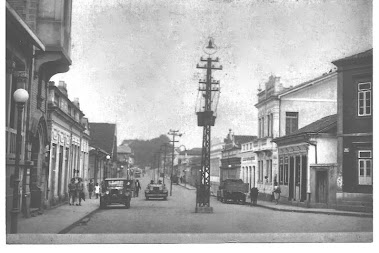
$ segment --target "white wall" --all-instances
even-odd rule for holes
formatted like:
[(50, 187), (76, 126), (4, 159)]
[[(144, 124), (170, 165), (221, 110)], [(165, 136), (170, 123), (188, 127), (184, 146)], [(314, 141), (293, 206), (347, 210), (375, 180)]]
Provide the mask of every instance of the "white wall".
[(337, 137), (321, 137), (317, 138), (317, 159), (318, 159), (317, 163), (323, 164), (332, 163), (337, 163)]
[(298, 127), (299, 129), (305, 126), (326, 116), (338, 113), (337, 112), (337, 75), (334, 73), (326, 79), (317, 83), (301, 89), (300, 90), (281, 97), (280, 120), (280, 136), (284, 136), (286, 128), (286, 112), (298, 112), (299, 117), (298, 120)]

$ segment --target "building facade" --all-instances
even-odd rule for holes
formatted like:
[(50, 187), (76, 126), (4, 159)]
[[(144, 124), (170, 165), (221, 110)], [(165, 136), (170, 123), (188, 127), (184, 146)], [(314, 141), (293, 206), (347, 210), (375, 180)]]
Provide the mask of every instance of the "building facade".
[(256, 153), (254, 153), (253, 148), (253, 141), (249, 141), (245, 142), (241, 142), (241, 150), (240, 154), (241, 160), (241, 168), (240, 177), (244, 182), (245, 183), (249, 183), (249, 189), (253, 188), (251, 187), (256, 187), (257, 181), (256, 173), (257, 163)]
[(278, 171), (279, 167), (278, 150), (276, 143), (272, 141), (275, 138), (288, 135), (309, 124), (323, 117), (337, 113), (337, 73), (332, 71), (316, 78), (293, 87), (285, 88), (280, 82), (280, 77), (271, 76), (265, 86), (265, 90), (258, 92), (258, 103), (255, 105), (258, 110), (258, 138), (253, 144), (253, 149), (257, 156), (257, 186), (263, 198), (269, 198), (273, 190), (274, 182), (278, 180)]
[(281, 201), (288, 202), (299, 206), (332, 208), (336, 208), (337, 164), (337, 138), (336, 134), (337, 128), (337, 115), (333, 114), (316, 121), (288, 135), (272, 140), (277, 143), (279, 154), (279, 168), (277, 180), (281, 188)]
[[(234, 135), (230, 129), (228, 134), (224, 141), (224, 148), (222, 152), (222, 155), (220, 171), (220, 183), (226, 179), (238, 179), (247, 180), (241, 177), (245, 177), (246, 167), (242, 169), (241, 164), (242, 166), (242, 156), (246, 155), (241, 155), (241, 151), (242, 143), (246, 143), (251, 142), (257, 137), (255, 136), (243, 135)], [(249, 178), (247, 181), (251, 180)]]
[(23, 114), (21, 164), (21, 174), (20, 205), (25, 217), (29, 217), (31, 211), (37, 210), (39, 212), (43, 211), (49, 194), (48, 183), (48, 156), (46, 150), (51, 138), (47, 129), (47, 85), (53, 75), (60, 73), (67, 72), (71, 63), (70, 55), (71, 41), (71, 0), (54, 0), (50, 1), (34, 0), (7, 0), (6, 5), (6, 60), (7, 64), (6, 79), (6, 101), (7, 109), (6, 118), (7, 160), (6, 164), (7, 172), (7, 210), (12, 207), (12, 200), (13, 192), (12, 187), (15, 152), (16, 121), (17, 117), (15, 105), (13, 99), (13, 93), (16, 88), (25, 88), (29, 94), (29, 98), (25, 106)]
[(89, 138), (88, 121), (83, 117), (84, 113), (80, 110), (80, 106), (77, 99), (73, 102), (68, 98), (66, 82), (60, 81), (58, 86), (55, 86), (54, 82), (49, 82), (48, 117), (48, 128), (51, 138), (49, 154), (49, 167), (48, 182), (49, 194), (46, 205), (53, 206), (68, 199), (68, 190), (67, 188), (71, 178), (81, 177), (86, 186), (87, 182), (88, 170), (88, 154), (89, 148), (88, 144)]
[[(117, 128), (116, 124), (108, 123), (95, 123), (89, 122), (90, 134), (90, 141), (89, 146), (93, 147), (91, 154), (92, 157), (91, 162), (91, 166), (94, 166), (94, 177), (98, 180), (111, 177), (117, 177), (117, 170), (118, 166), (117, 155)], [(100, 166), (104, 161), (104, 165), (103, 174), (99, 176), (99, 172), (102, 167)], [(103, 157), (102, 152), (104, 152), (107, 154)], [(109, 156), (109, 159), (106, 157)]]
[(373, 137), (373, 110), (372, 106), (373, 68), (373, 49), (332, 62), (338, 67), (338, 119), (337, 123), (338, 149), (338, 190), (337, 194), (338, 208), (342, 209), (359, 210), (372, 210), (373, 196)]

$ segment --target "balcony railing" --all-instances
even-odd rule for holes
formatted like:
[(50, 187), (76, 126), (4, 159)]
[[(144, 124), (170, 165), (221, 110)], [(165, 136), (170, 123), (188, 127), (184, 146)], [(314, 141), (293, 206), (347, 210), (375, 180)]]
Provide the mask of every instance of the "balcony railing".
[[(6, 127), (6, 159), (9, 160), (15, 160), (16, 152), (16, 144), (17, 130), (12, 128)], [(21, 143), (22, 143), (20, 160), (23, 160), (24, 154), (24, 145), (25, 147), (24, 138), (25, 134), (23, 133), (21, 133), (22, 139)]]
[(268, 138), (259, 139), (255, 141), (254, 140), (253, 151), (259, 151), (270, 150), (275, 149), (275, 144), (271, 142), (272, 140), (272, 138), (270, 137), (266, 137)]

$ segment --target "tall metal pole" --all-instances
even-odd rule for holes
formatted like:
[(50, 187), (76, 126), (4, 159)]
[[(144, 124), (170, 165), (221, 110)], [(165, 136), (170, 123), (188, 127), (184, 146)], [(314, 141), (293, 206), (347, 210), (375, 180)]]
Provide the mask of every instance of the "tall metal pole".
[[(213, 59), (209, 56), (213, 53), (209, 53), (205, 52), (209, 55), (207, 59), (203, 59), (201, 56), (200, 62), (206, 62), (206, 64), (202, 66), (197, 65), (197, 68), (206, 69), (206, 80), (201, 80), (198, 82), (205, 85), (205, 87), (202, 87), (198, 90), (203, 92), (204, 104), (204, 110), (198, 113), (199, 119), (203, 119), (204, 122), (198, 121), (199, 126), (203, 126), (202, 156), (201, 165), (201, 178), (199, 187), (197, 189), (196, 207), (195, 212), (214, 212), (210, 206), (210, 159), (211, 137), (211, 128), (214, 124), (215, 117), (214, 112), (212, 109), (212, 92), (214, 91), (218, 92), (220, 90), (217, 88), (212, 88), (212, 85), (218, 85), (220, 81), (216, 81), (212, 79), (212, 70), (221, 70), (223, 66), (217, 67), (213, 66), (213, 62), (218, 62), (219, 58)], [(207, 49), (216, 52), (214, 45), (212, 40), (210, 40)]]
[(179, 141), (175, 141), (175, 137), (178, 136), (180, 137), (183, 134), (179, 133), (179, 130), (171, 130), (171, 128), (168, 134), (173, 136), (173, 140), (171, 142), (173, 143), (172, 150), (172, 164), (171, 168), (170, 183), (170, 196), (172, 196), (172, 181), (173, 177), (174, 161), (175, 144), (175, 142), (177, 142)]
[(22, 118), (22, 114), (24, 106), (24, 103), (17, 103), (17, 126), (16, 145), (15, 164), (15, 168), (13, 186), (13, 207), (11, 213), (11, 224), (10, 233), (14, 234), (17, 233), (18, 229), (18, 225), (19, 203), (19, 183), (20, 181), (19, 168), (21, 149), (22, 139), (21, 132)]

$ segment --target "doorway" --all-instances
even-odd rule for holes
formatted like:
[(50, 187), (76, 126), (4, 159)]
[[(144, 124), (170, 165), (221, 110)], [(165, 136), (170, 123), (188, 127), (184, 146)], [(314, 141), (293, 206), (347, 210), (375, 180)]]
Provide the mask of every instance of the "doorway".
[(57, 193), (59, 199), (61, 197), (62, 189), (62, 175), (63, 167), (62, 169), (63, 165), (63, 146), (60, 146), (59, 153), (59, 159), (58, 176), (58, 191)]
[(293, 200), (294, 198), (294, 190), (295, 170), (294, 161), (294, 157), (291, 156), (289, 160), (289, 165), (288, 163), (289, 169), (289, 200)]
[(316, 202), (319, 203), (327, 203), (328, 191), (328, 172), (326, 171), (317, 171), (316, 174)]

